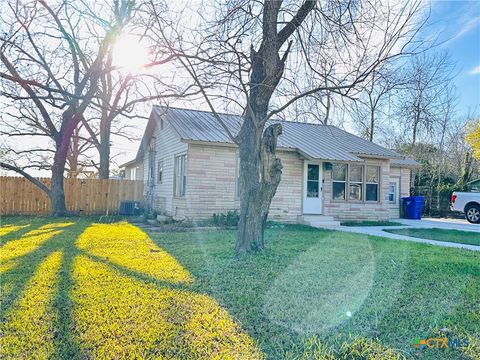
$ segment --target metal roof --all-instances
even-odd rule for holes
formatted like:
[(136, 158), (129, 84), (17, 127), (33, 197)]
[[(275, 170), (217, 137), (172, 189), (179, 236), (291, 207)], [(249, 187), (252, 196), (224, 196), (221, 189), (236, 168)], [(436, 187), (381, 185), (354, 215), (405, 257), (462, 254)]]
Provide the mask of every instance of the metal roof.
[[(401, 159), (404, 157), (397, 153), (347, 132), (334, 126), (274, 120), (270, 120), (267, 125), (274, 123), (281, 123), (283, 131), (278, 140), (278, 148), (293, 149), (298, 151), (307, 157), (314, 159), (345, 161), (364, 161), (358, 156), (364, 156), (386, 158), (397, 158)], [(171, 124), (182, 140), (221, 143), (233, 143), (212, 113), (203, 111), (155, 106), (152, 111), (152, 118), (158, 119), (162, 117)], [(241, 116), (228, 114), (218, 114), (234, 136), (239, 132), (242, 121)]]
[(416, 167), (421, 167), (421, 164), (416, 161), (412, 159), (404, 157), (406, 158), (402, 159), (392, 159), (390, 163), (391, 166), (402, 167), (411, 167), (409, 168)]

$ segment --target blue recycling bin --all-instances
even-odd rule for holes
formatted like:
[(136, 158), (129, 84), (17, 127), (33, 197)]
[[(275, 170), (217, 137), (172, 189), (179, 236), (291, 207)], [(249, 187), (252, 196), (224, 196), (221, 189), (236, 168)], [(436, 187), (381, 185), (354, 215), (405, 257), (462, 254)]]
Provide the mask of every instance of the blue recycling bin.
[(424, 206), (424, 197), (422, 196), (413, 196), (409, 197), (404, 197), (402, 198), (404, 209), (404, 215), (405, 213), (407, 219), (415, 219), (419, 220), (421, 219), (423, 204)]

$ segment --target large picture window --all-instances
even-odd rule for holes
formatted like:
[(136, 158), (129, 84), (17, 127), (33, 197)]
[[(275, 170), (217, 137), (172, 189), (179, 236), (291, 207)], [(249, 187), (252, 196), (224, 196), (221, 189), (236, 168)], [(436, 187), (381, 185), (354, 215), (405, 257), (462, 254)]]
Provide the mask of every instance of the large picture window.
[(187, 158), (186, 154), (185, 154), (174, 157), (174, 190), (175, 196), (185, 196), (186, 192), (186, 183), (187, 179), (186, 178)]
[(344, 164), (336, 163), (332, 165), (332, 199), (338, 201), (370, 201), (374, 202), (379, 200), (379, 180), (380, 168), (379, 166), (351, 164)]

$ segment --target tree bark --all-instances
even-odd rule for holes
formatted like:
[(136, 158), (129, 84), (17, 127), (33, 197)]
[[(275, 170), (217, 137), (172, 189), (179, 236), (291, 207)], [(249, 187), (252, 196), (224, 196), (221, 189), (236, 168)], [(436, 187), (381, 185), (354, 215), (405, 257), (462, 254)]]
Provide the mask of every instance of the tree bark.
[(70, 143), (73, 133), (79, 122), (79, 116), (73, 112), (67, 110), (63, 115), (64, 119), (62, 125), (58, 138), (56, 140), (56, 150), (51, 171), (52, 171), (51, 186), (49, 194), (51, 200), (52, 216), (64, 216), (69, 214), (66, 205), (64, 186), (64, 174), (68, 152), (69, 154)]
[(99, 179), (109, 179), (110, 152), (110, 127), (108, 130), (102, 129), (100, 135), (100, 143), (98, 148), (100, 161), (99, 168)]
[(239, 146), (240, 160), (240, 211), (236, 249), (237, 254), (260, 251), (264, 249), (264, 232), (270, 205), (281, 179), (282, 167), (281, 161), (276, 156), (277, 137), (283, 132), (280, 124), (272, 124), (265, 129), (270, 100), (284, 72), (285, 64), (292, 42), (288, 46), (281, 58), (279, 52), (282, 46), (315, 6), (316, 1), (307, 0), (302, 4), (297, 13), (288, 24), (278, 31), (278, 15), (281, 4), (279, 1), (265, 1), (262, 16), (263, 39), (257, 52), (252, 46), (250, 55), (251, 63), (251, 68), (249, 96), (245, 110), (244, 120), (236, 141)]
[(281, 161), (276, 156), (277, 137), (283, 132), (280, 124), (271, 125), (263, 132), (263, 128), (256, 127), (253, 121), (248, 116), (244, 119), (245, 123), (239, 135), (240, 151), (240, 213), (236, 249), (237, 253), (257, 252), (265, 249), (264, 232), (271, 202), (281, 179), (282, 168)]
[(374, 109), (372, 109), (370, 113), (370, 122), (369, 137), (369, 141), (372, 142), (373, 142), (374, 134), (375, 122), (375, 118)]

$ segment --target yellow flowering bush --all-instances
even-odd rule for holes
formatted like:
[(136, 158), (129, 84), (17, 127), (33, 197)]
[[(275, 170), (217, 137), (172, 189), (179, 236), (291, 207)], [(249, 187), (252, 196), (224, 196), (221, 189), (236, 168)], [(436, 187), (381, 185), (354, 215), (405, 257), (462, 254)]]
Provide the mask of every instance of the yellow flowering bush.
[(52, 305), (58, 279), (58, 274), (62, 258), (62, 252), (53, 252), (41, 263), (34, 275), (28, 282), (17, 301), (9, 310), (5, 316), (4, 321), (0, 322), (0, 349), (3, 358), (16, 359), (46, 359), (51, 357), (55, 351), (54, 336), (54, 329), (57, 316)]
[(473, 154), (475, 158), (480, 159), (480, 120), (478, 120), (475, 125), (473, 125), (469, 133), (467, 134), (466, 139), (468, 143), (469, 143), (473, 150)]

